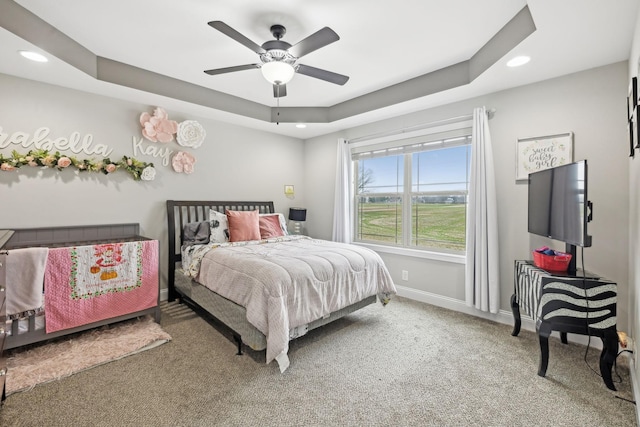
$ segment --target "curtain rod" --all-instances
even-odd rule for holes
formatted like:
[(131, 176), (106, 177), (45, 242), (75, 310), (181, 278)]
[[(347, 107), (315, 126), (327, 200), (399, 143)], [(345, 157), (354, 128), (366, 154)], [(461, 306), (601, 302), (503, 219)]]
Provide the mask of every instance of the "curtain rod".
[[(439, 120), (427, 123), (412, 126), (368, 135), (348, 140), (348, 143), (353, 143), (365, 141), (371, 139), (395, 135), (400, 135), (404, 133), (430, 128), (435, 126), (449, 124), (473, 119), (473, 115), (464, 115), (451, 118)], [(487, 110), (487, 115), (490, 120), (492, 118), (496, 110), (493, 108)]]

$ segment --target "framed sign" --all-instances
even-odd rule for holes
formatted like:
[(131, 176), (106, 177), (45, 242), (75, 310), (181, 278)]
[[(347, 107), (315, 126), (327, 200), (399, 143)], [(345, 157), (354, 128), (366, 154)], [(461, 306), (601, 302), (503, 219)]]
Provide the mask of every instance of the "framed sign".
[(516, 146), (516, 180), (527, 180), (530, 173), (555, 167), (573, 162), (573, 132), (532, 138), (518, 139)]

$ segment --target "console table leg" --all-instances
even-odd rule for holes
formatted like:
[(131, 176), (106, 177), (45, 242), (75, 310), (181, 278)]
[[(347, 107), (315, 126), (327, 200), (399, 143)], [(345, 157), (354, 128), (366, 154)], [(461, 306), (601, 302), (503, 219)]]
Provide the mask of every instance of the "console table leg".
[(612, 368), (617, 355), (618, 343), (618, 337), (615, 330), (605, 330), (602, 338), (603, 344), (603, 349), (600, 358), (600, 371), (604, 382), (608, 389), (616, 391), (615, 387), (612, 380)]
[(521, 327), (521, 318), (520, 314), (519, 305), (517, 301), (516, 300), (516, 296), (514, 293), (511, 297), (511, 306), (514, 319), (514, 328), (511, 334), (512, 336), (516, 336), (519, 334)]
[(537, 326), (537, 330), (539, 338), (540, 352), (540, 362), (539, 366), (538, 375), (544, 377), (548, 366), (549, 354), (548, 339), (551, 333), (551, 329), (550, 326), (544, 323), (542, 323)]
[(560, 332), (561, 343), (562, 342), (564, 344), (568, 344), (567, 333), (565, 332)]

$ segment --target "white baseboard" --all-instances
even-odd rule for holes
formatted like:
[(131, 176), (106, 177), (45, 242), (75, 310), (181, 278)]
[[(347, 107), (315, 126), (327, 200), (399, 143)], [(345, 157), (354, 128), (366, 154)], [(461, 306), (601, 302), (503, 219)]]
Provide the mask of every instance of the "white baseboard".
[[(636, 349), (632, 348), (629, 350), (634, 351), (633, 355), (628, 355), (630, 370), (630, 374), (633, 395), (635, 401), (640, 394), (640, 384), (638, 381), (639, 379), (637, 373), (637, 367), (634, 355), (635, 355), (635, 350)], [(640, 409), (637, 404), (635, 405), (636, 411), (636, 424), (640, 426)]]
[[(460, 300), (406, 287), (396, 285), (399, 296), (426, 303), (456, 311), (495, 321), (501, 323), (513, 325), (513, 317), (511, 311), (501, 310), (498, 314), (494, 314), (482, 312), (472, 307), (467, 306), (465, 302)], [(536, 329), (531, 318), (528, 319), (532, 327), (531, 331)], [(522, 317), (522, 326), (525, 327), (526, 318)]]
[(167, 301), (168, 299), (168, 289), (160, 289), (160, 301)]
[[(514, 325), (513, 313), (508, 310), (501, 310), (496, 314), (489, 313), (480, 311), (472, 307), (467, 306), (465, 302), (460, 300), (406, 287), (395, 285), (398, 291), (398, 295), (403, 297), (459, 312), (505, 324)], [(575, 334), (568, 334), (568, 341), (588, 346), (602, 350), (602, 341), (599, 339), (590, 339), (586, 336)], [(536, 332), (535, 323), (530, 316), (521, 315), (521, 329)], [(560, 336), (558, 332), (553, 332), (551, 336), (559, 338)]]

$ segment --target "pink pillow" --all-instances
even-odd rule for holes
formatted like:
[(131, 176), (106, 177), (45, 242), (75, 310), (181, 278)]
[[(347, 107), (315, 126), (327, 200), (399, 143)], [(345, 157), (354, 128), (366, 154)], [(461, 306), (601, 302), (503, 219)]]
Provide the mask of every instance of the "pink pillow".
[(228, 221), (229, 231), (229, 241), (233, 242), (253, 240), (261, 240), (259, 224), (259, 211), (235, 211), (227, 210), (226, 213)]
[(262, 239), (267, 239), (269, 238), (283, 236), (284, 234), (282, 229), (280, 223), (279, 219), (277, 215), (271, 215), (267, 216), (259, 216), (259, 225), (260, 235)]

